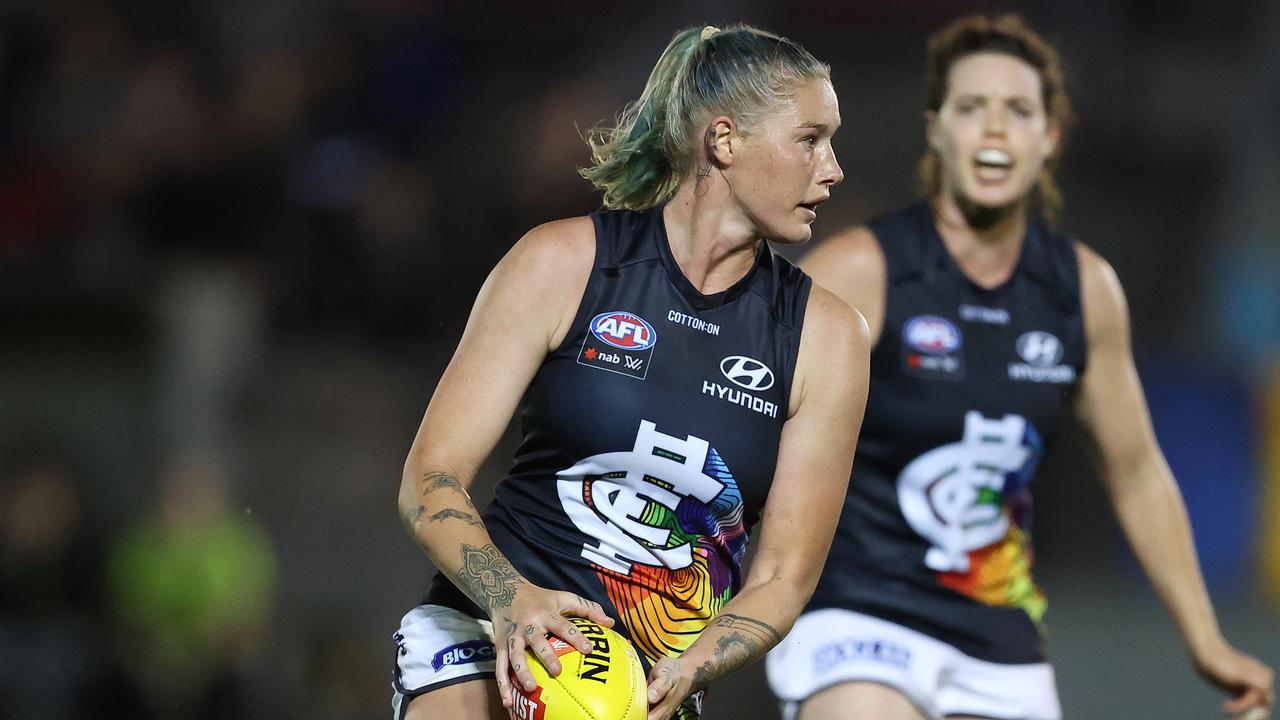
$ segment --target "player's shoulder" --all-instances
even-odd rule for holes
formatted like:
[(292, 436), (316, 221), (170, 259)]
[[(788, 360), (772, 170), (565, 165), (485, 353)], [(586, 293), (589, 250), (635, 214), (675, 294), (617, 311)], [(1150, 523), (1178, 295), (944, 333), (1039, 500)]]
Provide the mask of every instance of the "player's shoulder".
[(499, 266), (499, 274), (516, 277), (523, 283), (563, 286), (569, 278), (588, 276), (595, 259), (595, 228), (589, 217), (563, 219), (541, 224), (527, 232), (507, 252)]
[(847, 301), (859, 306), (867, 290), (883, 287), (886, 269), (884, 253), (874, 233), (865, 226), (854, 226), (823, 240), (812, 251), (801, 258), (800, 267), (819, 284), (834, 291)]
[(858, 225), (846, 229), (820, 241), (801, 261), (801, 267), (812, 275), (829, 275), (834, 274), (855, 279), (870, 275), (883, 275), (885, 262), (884, 252), (874, 232), (866, 225)]
[(866, 320), (860, 312), (835, 293), (815, 283), (812, 287), (806, 309), (804, 335), (826, 348), (836, 347), (848, 343), (851, 350), (869, 343), (869, 333)]
[(1119, 282), (1113, 267), (1103, 256), (1082, 241), (1076, 240), (1073, 243), (1080, 270), (1082, 282), (1102, 283)]
[(1109, 339), (1128, 337), (1128, 308), (1121, 282), (1114, 268), (1097, 252), (1082, 242), (1076, 240), (1075, 245), (1080, 275), (1082, 308), (1090, 346)]
[(523, 264), (553, 269), (557, 267), (574, 267), (585, 262), (589, 266), (595, 254), (595, 231), (594, 224), (589, 216), (578, 216), (548, 222), (537, 226), (526, 233), (511, 250), (511, 255)]
[(1082, 295), (1087, 305), (1106, 307), (1124, 303), (1123, 289), (1119, 277), (1111, 264), (1096, 251), (1084, 243), (1077, 240), (1074, 245), (1079, 268)]

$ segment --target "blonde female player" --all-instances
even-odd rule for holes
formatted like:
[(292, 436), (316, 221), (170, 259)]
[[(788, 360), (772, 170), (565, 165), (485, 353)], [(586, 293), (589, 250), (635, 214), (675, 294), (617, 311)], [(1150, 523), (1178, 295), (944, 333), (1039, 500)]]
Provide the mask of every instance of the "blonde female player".
[[(585, 651), (591, 646), (563, 616), (576, 614), (615, 627), (632, 641), (649, 667), (649, 718), (697, 718), (703, 688), (764, 654), (789, 628), (812, 591), (833, 533), (861, 419), (868, 373), (867, 331), (860, 315), (775, 255), (764, 240), (795, 244), (808, 240), (816, 208), (842, 178), (830, 141), (841, 121), (827, 66), (791, 41), (741, 25), (725, 30), (694, 28), (678, 33), (661, 56), (639, 100), (592, 143), (596, 163), (582, 174), (603, 191), (607, 211), (538, 226), (514, 246), (481, 289), (463, 337), (430, 402), (406, 462), (398, 504), (406, 526), (439, 570), (424, 604), (407, 613), (399, 630), (394, 705), (398, 718), (500, 718), (511, 701), (511, 681), (533, 690), (526, 648), (554, 675), (561, 669), (544, 635), (551, 632)], [(478, 513), (465, 489), (519, 407), (524, 440), (490, 507)], [(745, 577), (741, 565), (749, 527), (759, 520), (760, 536), (754, 562)]]
[(1158, 593), (1170, 611), (1201, 674), (1233, 695), (1224, 710), (1253, 719), (1265, 717), (1274, 697), (1272, 670), (1232, 648), (1220, 634), (1197, 564), (1181, 496), (1157, 445), (1130, 352), (1127, 307), (1114, 271), (1095, 252), (1053, 231), (1038, 218), (1036, 208), (1053, 214), (1061, 203), (1050, 176), (1071, 116), (1056, 52), (1017, 17), (962, 18), (930, 39), (927, 64), (926, 154), (922, 166), (927, 199), (825, 242), (802, 263), (816, 279), (864, 312), (875, 339), (867, 414), (845, 507), (827, 568), (805, 613), (767, 662), (770, 684), (790, 714), (809, 720), (903, 720), (927, 717), (1053, 720), (1061, 716), (1052, 667), (1044, 659), (1039, 624), (1047, 603), (1031, 578), (1028, 481), (1066, 413), (1075, 412), (1096, 443), (1103, 477), (1124, 531)]

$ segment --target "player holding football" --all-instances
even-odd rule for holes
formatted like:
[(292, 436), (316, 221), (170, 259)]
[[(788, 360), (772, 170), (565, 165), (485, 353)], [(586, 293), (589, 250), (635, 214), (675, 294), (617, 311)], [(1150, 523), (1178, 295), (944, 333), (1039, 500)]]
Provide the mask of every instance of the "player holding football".
[[(433, 395), (405, 465), (398, 505), (405, 525), (439, 570), (424, 604), (406, 614), (399, 632), (394, 704), (398, 718), (501, 718), (514, 698), (509, 682), (533, 690), (526, 649), (555, 674), (560, 666), (544, 635), (549, 632), (588, 652), (590, 645), (563, 616), (581, 615), (625, 633), (649, 666), (650, 719), (698, 717), (702, 689), (762, 655), (786, 633), (812, 591), (832, 537), (860, 425), (868, 371), (867, 329), (860, 315), (772, 252), (765, 240), (796, 244), (809, 239), (816, 209), (843, 178), (830, 141), (841, 120), (827, 67), (793, 42), (749, 27), (686, 29), (675, 36), (655, 66), (642, 95), (611, 129), (593, 138), (595, 163), (582, 174), (604, 193), (606, 212), (544, 224), (522, 238), (492, 272), (477, 298), (464, 335)], [(509, 473), (483, 513), (472, 506), (466, 488), (518, 408), (525, 436)], [(746, 529), (760, 522), (754, 563), (743, 575)]]

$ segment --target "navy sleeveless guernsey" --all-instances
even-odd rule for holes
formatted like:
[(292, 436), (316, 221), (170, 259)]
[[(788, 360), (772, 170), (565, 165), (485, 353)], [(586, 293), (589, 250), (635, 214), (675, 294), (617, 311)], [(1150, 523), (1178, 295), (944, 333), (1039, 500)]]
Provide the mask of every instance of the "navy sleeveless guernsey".
[[(660, 657), (680, 654), (740, 588), (748, 530), (758, 519), (772, 481), (810, 287), (809, 278), (762, 243), (750, 272), (725, 292), (702, 296), (685, 277), (671, 254), (660, 209), (592, 214), (596, 233), (596, 259), (573, 324), (559, 348), (547, 356), (520, 404), (523, 440), (508, 476), (496, 486), (494, 502), (482, 513), (495, 544), (530, 582), (552, 589), (570, 591), (599, 602), (634, 643), (649, 667)], [(446, 579), (437, 574), (426, 601), (487, 617)]]
[(940, 639), (972, 657), (1001, 664), (1043, 662), (1040, 621), (1048, 603), (1031, 578), (1031, 478), (1047, 444), (1054, 439), (1086, 359), (1078, 270), (1073, 242), (1036, 222), (1029, 223), (1015, 271), (1003, 285), (988, 291), (969, 280), (956, 265), (936, 229), (931, 207), (923, 202), (869, 222), (886, 260), (886, 307), (882, 333), (872, 353), (869, 395), (845, 506), (825, 571), (808, 609), (845, 608), (890, 621)]

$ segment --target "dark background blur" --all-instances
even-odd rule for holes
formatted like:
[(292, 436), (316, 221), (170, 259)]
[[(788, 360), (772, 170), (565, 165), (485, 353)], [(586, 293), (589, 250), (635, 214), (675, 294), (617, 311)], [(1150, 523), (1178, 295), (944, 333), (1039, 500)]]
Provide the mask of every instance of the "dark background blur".
[[(1062, 49), (1081, 121), (1059, 175), (1068, 201), (1063, 225), (1113, 262), (1130, 296), (1137, 355), (1159, 432), (1189, 503), (1203, 563), (1229, 639), (1273, 665), (1280, 664), (1280, 90), (1280, 3), (1090, 0), (997, 5), (896, 0), (817, 4), (769, 2), (499, 4), (394, 0), (11, 1), (0, 3), (0, 718), (387, 718), (393, 629), (424, 589), (430, 566), (399, 525), (394, 506), (404, 454), (485, 273), (524, 231), (545, 220), (593, 211), (599, 199), (574, 172), (589, 156), (579, 134), (636, 96), (661, 48), (679, 27), (744, 20), (792, 37), (831, 64), (845, 124), (835, 143), (847, 177), (815, 227), (817, 238), (912, 199), (914, 162), (922, 148), (923, 48), (927, 33), (967, 10), (1018, 9)], [(1050, 642), (1068, 718), (1215, 718), (1218, 695), (1195, 679), (1173, 628), (1122, 545), (1104, 497), (1074, 441), (1053, 452), (1040, 482), (1038, 574), (1050, 597)], [(776, 717), (757, 667), (712, 690), (706, 720)], [(509, 435), (477, 484), (483, 503), (514, 449)]]

